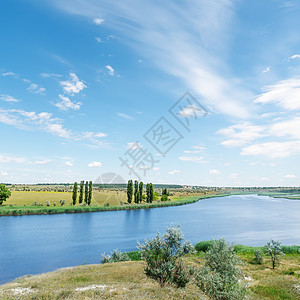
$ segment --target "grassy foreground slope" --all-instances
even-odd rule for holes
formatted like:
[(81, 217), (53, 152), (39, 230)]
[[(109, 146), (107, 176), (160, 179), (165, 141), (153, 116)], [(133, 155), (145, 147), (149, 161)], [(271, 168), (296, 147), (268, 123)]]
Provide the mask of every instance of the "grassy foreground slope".
[[(0, 299), (6, 299), (112, 299), (208, 299), (192, 281), (183, 289), (178, 289), (171, 285), (161, 288), (158, 283), (146, 277), (143, 272), (144, 264), (142, 261), (132, 261), (128, 262), (124, 262), (100, 265), (88, 265), (61, 269), (54, 272), (39, 275), (23, 277), (5, 285), (0, 286)], [(243, 253), (238, 253), (245, 263), (242, 269), (246, 275), (245, 279), (250, 288), (250, 292), (247, 297), (249, 299), (282, 299), (291, 300), (300, 299), (300, 254), (287, 254), (283, 259), (280, 265), (274, 270), (271, 269), (271, 262), (267, 257), (262, 265), (256, 265), (252, 263), (253, 257), (253, 251), (247, 252), (250, 247), (242, 248)], [(204, 253), (200, 252), (194, 255), (184, 257), (185, 262), (196, 267), (202, 266)]]

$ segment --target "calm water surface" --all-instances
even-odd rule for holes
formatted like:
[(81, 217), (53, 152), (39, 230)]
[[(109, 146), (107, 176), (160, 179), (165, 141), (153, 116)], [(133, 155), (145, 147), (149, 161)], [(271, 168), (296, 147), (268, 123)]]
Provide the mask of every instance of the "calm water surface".
[(171, 224), (181, 224), (182, 230), (186, 238), (195, 243), (199, 241), (219, 238), (223, 237), (232, 242), (248, 245), (264, 245), (270, 238), (278, 240), (287, 245), (300, 244), (300, 201), (253, 195), (243, 195), (202, 200), (190, 205), (142, 210), (101, 212), (80, 214), (45, 215), (10, 217), (0, 217), (0, 283), (7, 282), (24, 275), (40, 273), (54, 270), (58, 268), (83, 264), (100, 263), (100, 253), (110, 251), (117, 248), (122, 251), (136, 250), (137, 241), (142, 241), (155, 235), (157, 231), (164, 232), (165, 227)]

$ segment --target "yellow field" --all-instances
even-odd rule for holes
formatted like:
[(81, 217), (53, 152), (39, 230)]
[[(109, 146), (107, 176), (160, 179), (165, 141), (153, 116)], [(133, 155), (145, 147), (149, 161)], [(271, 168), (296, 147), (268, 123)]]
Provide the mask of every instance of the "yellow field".
[[(12, 191), (11, 197), (7, 201), (3, 203), (4, 206), (11, 205), (21, 206), (26, 205), (32, 205), (33, 202), (37, 202), (41, 203), (45, 205), (45, 201), (50, 201), (52, 207), (55, 202), (58, 206), (60, 200), (66, 200), (65, 206), (71, 204), (72, 200), (72, 192), (51, 192), (37, 191), (39, 192), (31, 191)], [(120, 201), (124, 202), (128, 201), (127, 200), (126, 192), (105, 190), (100, 192), (98, 191), (93, 191), (92, 205), (97, 205), (102, 206), (108, 203), (110, 206), (121, 205)], [(78, 197), (77, 200), (77, 205), (79, 205), (78, 202)]]

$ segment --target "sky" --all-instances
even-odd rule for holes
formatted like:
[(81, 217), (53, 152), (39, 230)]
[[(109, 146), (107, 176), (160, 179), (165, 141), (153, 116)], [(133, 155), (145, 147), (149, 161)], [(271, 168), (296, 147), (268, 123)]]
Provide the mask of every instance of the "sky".
[(300, 5), (299, 1), (270, 0), (266, 1), (200, 0), (179, 1), (135, 0), (112, 1), (104, 0), (5, 0), (0, 2), (0, 126), (1, 136), (0, 159), (0, 183), (56, 183), (86, 180), (109, 182), (115, 178), (119, 180), (137, 179), (145, 182), (213, 186), (299, 186), (300, 170)]

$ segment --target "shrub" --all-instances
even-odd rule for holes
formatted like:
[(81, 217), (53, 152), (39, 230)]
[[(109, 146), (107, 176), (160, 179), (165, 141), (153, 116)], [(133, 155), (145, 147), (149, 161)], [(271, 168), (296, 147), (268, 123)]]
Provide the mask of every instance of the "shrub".
[(210, 248), (212, 245), (213, 240), (209, 240), (211, 241), (204, 241), (198, 242), (195, 246), (196, 251), (201, 252), (207, 252)]
[(51, 205), (50, 201), (46, 200), (48, 201), (45, 202), (46, 206), (50, 206)]
[(262, 250), (255, 250), (254, 255), (255, 256), (253, 262), (257, 264), (261, 264), (260, 265), (264, 262), (263, 261), (264, 254)]
[(265, 245), (266, 254), (270, 256), (271, 258), (272, 263), (272, 267), (274, 270), (277, 264), (278, 266), (282, 255), (284, 255), (284, 253), (282, 251), (281, 243), (277, 241), (272, 240)]
[(161, 196), (161, 201), (168, 201), (168, 196), (164, 194), (164, 195)]
[(235, 299), (241, 299), (245, 298), (246, 288), (240, 281), (243, 279), (243, 274), (237, 266), (241, 261), (235, 253), (233, 246), (229, 246), (224, 239), (213, 241), (211, 247), (205, 256), (205, 265), (196, 273), (196, 283), (203, 292), (214, 299), (230, 300)]
[(59, 203), (61, 204), (62, 207), (65, 203), (65, 200), (61, 199), (60, 201), (59, 199)]
[(186, 254), (194, 252), (194, 248), (190, 242), (183, 243), (184, 237), (179, 226), (175, 227), (172, 226), (166, 229), (166, 233), (162, 236), (158, 233), (156, 237), (150, 240), (145, 240), (145, 244), (139, 244), (138, 248), (141, 254), (142, 259), (146, 261), (145, 273), (147, 276), (159, 282), (159, 284), (163, 287), (167, 282), (176, 284), (179, 287), (184, 287), (189, 280), (187, 276), (186, 270), (179, 258)]
[(104, 263), (112, 263), (124, 261), (128, 261), (130, 260), (129, 256), (125, 253), (120, 252), (118, 249), (116, 249), (109, 255), (105, 255), (105, 253), (102, 253), (101, 255), (102, 257), (101, 262)]

